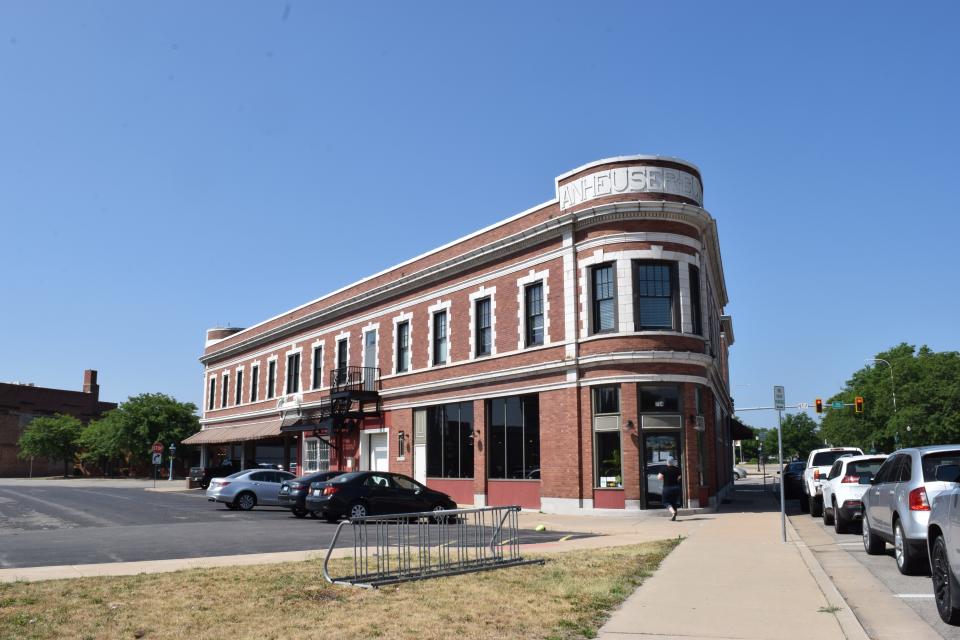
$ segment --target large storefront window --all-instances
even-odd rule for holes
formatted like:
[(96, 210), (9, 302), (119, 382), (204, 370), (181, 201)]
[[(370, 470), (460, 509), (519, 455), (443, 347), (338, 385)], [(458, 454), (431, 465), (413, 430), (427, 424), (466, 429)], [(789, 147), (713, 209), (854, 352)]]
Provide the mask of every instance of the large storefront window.
[(473, 428), (473, 402), (463, 402), (427, 408), (427, 476), (435, 478), (472, 478), (474, 469), (473, 464), (474, 447)]
[(597, 386), (593, 390), (593, 400), (594, 452), (595, 486), (603, 488), (622, 488), (622, 451), (620, 427), (619, 385)]
[(486, 407), (487, 411), (488, 479), (526, 479), (539, 478), (540, 459), (539, 406), (538, 395), (528, 395), (488, 400)]
[(304, 466), (303, 473), (309, 473), (329, 470), (329, 446), (327, 442), (314, 438), (306, 438), (304, 441)]

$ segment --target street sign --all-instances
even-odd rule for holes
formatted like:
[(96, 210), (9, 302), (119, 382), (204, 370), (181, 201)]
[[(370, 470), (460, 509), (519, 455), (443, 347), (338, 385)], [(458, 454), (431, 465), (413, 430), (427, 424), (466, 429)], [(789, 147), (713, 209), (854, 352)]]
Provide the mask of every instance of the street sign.
[(160, 453), (153, 453), (152, 460), (152, 464), (154, 465), (158, 465), (162, 464), (162, 454)]
[(152, 452), (155, 454), (162, 454), (164, 449), (163, 443), (158, 441), (159, 442), (155, 442), (152, 446)]
[(775, 409), (782, 412), (785, 408), (785, 392), (783, 386), (774, 386), (774, 399)]
[(809, 408), (809, 403), (803, 402), (801, 402), (797, 405), (799, 409), (804, 410)]
[(833, 401), (831, 404), (831, 408), (834, 409), (843, 409), (844, 407), (844, 402), (842, 401)]

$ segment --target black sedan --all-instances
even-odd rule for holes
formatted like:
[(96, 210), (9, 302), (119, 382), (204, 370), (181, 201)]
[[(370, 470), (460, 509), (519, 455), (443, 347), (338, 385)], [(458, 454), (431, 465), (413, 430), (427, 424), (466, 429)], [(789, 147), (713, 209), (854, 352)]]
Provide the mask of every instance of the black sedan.
[(431, 489), (404, 475), (385, 472), (361, 471), (340, 475), (326, 482), (314, 483), (306, 500), (306, 507), (310, 512), (318, 514), (329, 522), (336, 522), (342, 517), (354, 518), (375, 515), (432, 511), (458, 508), (455, 502), (449, 495)]
[(279, 505), (291, 509), (294, 516), (298, 518), (304, 518), (309, 513), (304, 502), (312, 484), (318, 482), (324, 482), (342, 474), (342, 471), (325, 471), (299, 477), (283, 482), (279, 490)]
[(803, 472), (806, 466), (805, 462), (801, 461), (789, 462), (785, 467), (782, 480), (783, 484), (784, 494), (786, 499), (803, 499)]

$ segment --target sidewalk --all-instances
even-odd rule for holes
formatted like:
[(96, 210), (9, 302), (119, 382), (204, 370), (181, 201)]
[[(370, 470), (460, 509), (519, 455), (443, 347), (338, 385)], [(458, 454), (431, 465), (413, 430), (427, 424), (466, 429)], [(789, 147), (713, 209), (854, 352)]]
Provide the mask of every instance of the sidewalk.
[(789, 542), (781, 542), (780, 519), (776, 501), (761, 492), (759, 485), (739, 484), (730, 505), (722, 505), (720, 512), (689, 532), (686, 540), (668, 556), (656, 574), (631, 595), (600, 630), (599, 640), (658, 639), (676, 638), (745, 639), (810, 639), (825, 640), (867, 637), (859, 623), (817, 563), (802, 554), (793, 532), (788, 530)]

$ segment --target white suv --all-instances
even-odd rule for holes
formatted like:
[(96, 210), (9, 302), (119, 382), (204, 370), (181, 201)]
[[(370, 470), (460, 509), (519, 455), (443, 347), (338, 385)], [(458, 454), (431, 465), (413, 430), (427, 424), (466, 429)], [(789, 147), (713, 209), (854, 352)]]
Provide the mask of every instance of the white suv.
[(812, 517), (821, 517), (823, 505), (821, 480), (825, 480), (830, 469), (837, 459), (843, 456), (856, 455), (863, 455), (862, 449), (852, 447), (835, 447), (831, 448), (816, 449), (810, 452), (803, 475), (803, 489), (804, 495), (800, 501), (801, 511), (809, 511)]
[(853, 522), (861, 522), (863, 515), (862, 497), (869, 485), (859, 483), (861, 476), (874, 477), (887, 456), (881, 455), (845, 456), (837, 460), (831, 468), (825, 481), (821, 482), (824, 526), (833, 524), (837, 533), (846, 533)]

